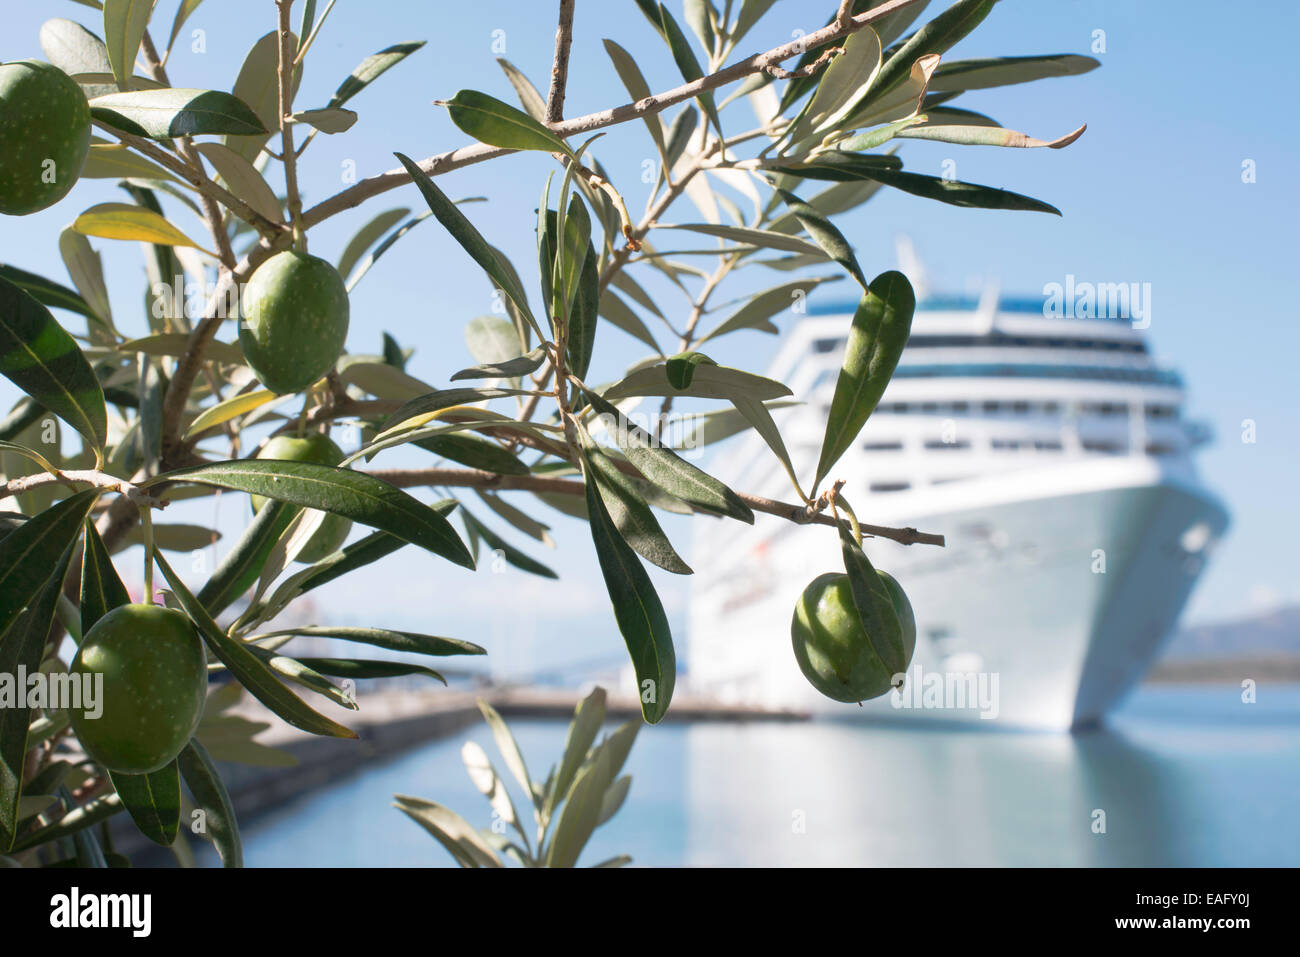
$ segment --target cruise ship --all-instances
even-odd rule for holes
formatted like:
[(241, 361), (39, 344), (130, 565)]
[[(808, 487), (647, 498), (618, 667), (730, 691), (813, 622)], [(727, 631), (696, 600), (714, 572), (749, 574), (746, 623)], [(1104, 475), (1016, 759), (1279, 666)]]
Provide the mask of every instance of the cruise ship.
[[(857, 706), (824, 699), (805, 681), (792, 652), (789, 627), (797, 596), (818, 573), (843, 570), (835, 530), (760, 519), (754, 528), (729, 522), (697, 522), (693, 590), (688, 615), (689, 682), (693, 691), (729, 701), (856, 717), (972, 722), (987, 727), (1071, 730), (1096, 724), (1138, 683), (1168, 637), (1228, 519), (1224, 508), (1198, 479), (1193, 460), (1209, 429), (1183, 418), (1184, 387), (1178, 373), (1155, 362), (1141, 328), (1122, 307), (1107, 318), (1068, 318), (1044, 307), (1045, 297), (1009, 298), (990, 285), (979, 296), (921, 299), (900, 365), (873, 416), (827, 480), (845, 479), (844, 493), (863, 522), (944, 534), (946, 548), (869, 538), (864, 545), (873, 564), (894, 574), (910, 597), (917, 621), (917, 648), (902, 689)], [(800, 476), (813, 473), (855, 303), (816, 305), (789, 333), (768, 374), (790, 386), (800, 403), (774, 413)], [(791, 500), (785, 470), (752, 431), (723, 447), (707, 465), (721, 480), (761, 495)]]

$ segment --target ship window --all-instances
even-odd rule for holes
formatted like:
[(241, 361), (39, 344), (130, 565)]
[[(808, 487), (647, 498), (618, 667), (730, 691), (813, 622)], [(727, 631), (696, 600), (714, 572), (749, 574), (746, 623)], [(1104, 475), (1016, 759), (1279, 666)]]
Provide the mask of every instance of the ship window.
[(955, 414), (966, 414), (969, 410), (969, 403), (965, 401), (958, 401), (951, 404), (951, 411)]
[(948, 484), (964, 480), (968, 476), (950, 476), (946, 477), (938, 478), (933, 479), (931, 484), (938, 485)]
[(970, 442), (965, 440), (961, 440), (950, 442), (946, 442), (942, 440), (926, 440), (923, 446), (928, 450), (945, 450), (970, 449)]
[(814, 341), (813, 346), (814, 351), (818, 353), (828, 353), (834, 351), (840, 344), (840, 340), (833, 338), (819, 339)]
[(1174, 386), (1181, 386), (1181, 379), (1175, 371), (1160, 369), (1145, 369), (1127, 370), (1090, 366), (1027, 364), (972, 363), (968, 364), (920, 364), (899, 366), (894, 373), (895, 378), (967, 377), (1077, 379), (1143, 382)]
[(1147, 454), (1155, 456), (1172, 455), (1176, 451), (1172, 446), (1162, 443), (1151, 443), (1146, 446)]
[(999, 412), (1001, 408), (1001, 404), (996, 401), (984, 401), (982, 404), (983, 411), (987, 413), (995, 413)]
[(1154, 405), (1146, 407), (1146, 413), (1147, 417), (1155, 419), (1169, 419), (1176, 418), (1177, 414), (1177, 410), (1175, 407), (1162, 405)]
[(1042, 451), (1058, 451), (1062, 450), (1062, 442), (1054, 440), (1035, 440), (1033, 443), (1034, 449)]
[(1021, 448), (1021, 442), (1017, 440), (1007, 439), (998, 439), (996, 438), (992, 440), (991, 445), (994, 450), (1005, 451), (1013, 451)]
[(1030, 403), (1026, 401), (1016, 401), (1012, 403), (1012, 411), (1019, 414), (1023, 414), (1028, 412), (1030, 408)]
[(904, 444), (900, 441), (875, 441), (873, 442), (865, 442), (862, 447), (866, 451), (901, 451)]
[(909, 404), (905, 402), (895, 402), (892, 410), (897, 413), (906, 413), (910, 411)]
[(871, 484), (870, 489), (873, 492), (881, 493), (903, 491), (910, 489), (910, 483), (906, 482), (876, 482)]
[(1118, 443), (1105, 441), (1085, 441), (1082, 443), (1084, 451), (1108, 454), (1115, 454), (1121, 451), (1121, 447)]
[(976, 347), (1029, 348), (1059, 350), (1070, 349), (1121, 352), (1145, 355), (1147, 351), (1144, 341), (1104, 340), (1079, 338), (1008, 336), (994, 334), (989, 336), (967, 335), (913, 335), (908, 342), (908, 348), (953, 348)]
[(1128, 412), (1127, 404), (1123, 403), (1102, 402), (1100, 403), (1084, 403), (1081, 408), (1084, 413), (1102, 416), (1111, 416), (1126, 415)]

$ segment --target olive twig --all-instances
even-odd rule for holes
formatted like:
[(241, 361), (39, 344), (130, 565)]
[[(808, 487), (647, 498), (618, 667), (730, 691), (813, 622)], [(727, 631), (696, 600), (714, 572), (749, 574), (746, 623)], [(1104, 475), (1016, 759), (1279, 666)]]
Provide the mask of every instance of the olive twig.
[(151, 510), (148, 506), (144, 506), (139, 509), (143, 535), (144, 555), (144, 604), (153, 604), (153, 593), (154, 539), (151, 515)]

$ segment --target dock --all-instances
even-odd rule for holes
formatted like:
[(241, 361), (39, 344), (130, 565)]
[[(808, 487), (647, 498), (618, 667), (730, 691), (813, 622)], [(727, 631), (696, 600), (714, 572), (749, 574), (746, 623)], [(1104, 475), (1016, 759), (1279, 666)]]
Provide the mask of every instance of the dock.
[[(319, 737), (290, 727), (248, 696), (231, 712), (245, 718), (271, 722), (271, 727), (257, 737), (258, 742), (290, 753), (298, 761), (294, 767), (260, 767), (219, 762), (238, 813), (253, 815), (290, 797), (323, 786), (376, 760), (442, 738), (483, 721), (476, 701), (482, 697), (506, 718), (569, 720), (582, 692), (572, 689), (492, 685), (477, 690), (386, 691), (362, 695), (358, 712), (328, 708), (329, 715), (357, 732), (359, 740)], [(806, 712), (765, 709), (748, 705), (731, 705), (696, 696), (675, 696), (665, 722), (801, 721), (810, 718)], [(640, 716), (639, 703), (630, 696), (610, 694), (606, 707), (608, 721), (623, 721)]]

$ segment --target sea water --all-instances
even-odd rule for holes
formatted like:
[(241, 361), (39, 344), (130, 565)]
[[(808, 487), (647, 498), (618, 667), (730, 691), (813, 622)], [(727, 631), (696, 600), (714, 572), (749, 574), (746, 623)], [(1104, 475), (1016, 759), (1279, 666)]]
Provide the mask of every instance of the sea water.
[[(972, 866), (1163, 866), (1300, 865), (1300, 685), (1262, 685), (1249, 705), (1234, 686), (1145, 686), (1115, 713), (1105, 730), (1072, 735), (830, 721), (803, 723), (670, 723), (642, 729), (625, 769), (634, 778), (623, 810), (595, 834), (579, 863), (592, 864), (621, 853), (643, 866)], [(459, 753), (466, 738), (479, 742), (507, 781), (520, 817), (531, 823), (531, 806), (510, 777), (485, 726), (478, 725), (352, 774), (245, 823), (243, 830), (247, 866), (455, 866), (450, 856), (433, 838), (391, 805), (395, 793), (426, 797), (459, 812), (477, 827), (493, 827), (492, 811), (466, 775)], [(511, 725), (533, 776), (542, 779), (563, 748), (567, 724), (561, 721), (514, 721)]]

